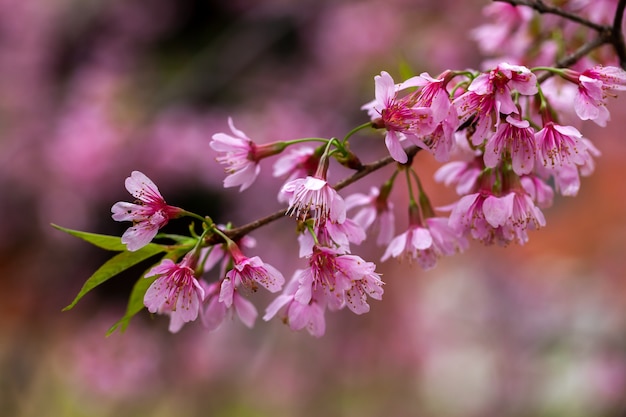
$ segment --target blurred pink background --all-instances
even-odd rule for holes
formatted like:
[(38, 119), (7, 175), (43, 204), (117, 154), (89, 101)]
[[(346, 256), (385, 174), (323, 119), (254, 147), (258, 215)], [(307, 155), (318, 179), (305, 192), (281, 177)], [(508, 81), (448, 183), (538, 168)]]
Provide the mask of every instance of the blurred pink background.
[[(378, 261), (383, 251), (368, 242), (354, 252), (377, 263), (386, 283), (383, 302), (372, 301), (372, 312), (358, 317), (346, 311), (327, 315), (327, 334), (320, 339), (292, 332), (278, 320), (258, 323), (252, 332), (234, 320), (209, 334), (196, 322), (175, 335), (167, 333), (167, 319), (143, 312), (134, 319), (126, 333), (103, 337), (107, 329), (123, 314), (129, 290), (143, 270), (136, 268), (115, 278), (85, 297), (73, 311), (61, 313), (87, 278), (110, 254), (54, 230), (49, 224), (120, 236), (126, 226), (110, 220), (110, 205), (128, 198), (122, 182), (136, 168), (154, 179), (169, 203), (212, 216), (215, 221), (242, 224), (280, 208), (274, 196), (281, 181), (270, 177), (271, 163), (262, 164), (264, 176), (246, 193), (222, 189), (223, 172), (208, 144), (213, 133), (225, 130), (230, 115), (238, 127), (260, 142), (315, 136), (340, 136), (368, 119), (359, 107), (373, 97), (373, 76), (385, 69), (397, 77), (405, 64), (418, 73), (480, 67), (481, 57), (467, 33), (482, 22), (481, 9), (488, 1), (414, 0), (264, 0), (203, 1), (199, 0), (0, 0), (0, 277), (0, 415), (7, 416), (415, 416), (617, 416), (626, 414), (626, 184), (625, 97), (612, 101), (609, 127), (582, 124), (581, 130), (602, 152), (594, 175), (584, 180), (577, 198), (560, 198), (546, 212), (547, 228), (531, 234), (526, 247), (482, 247), (474, 242), (465, 254), (441, 260), (437, 269), (425, 273), (415, 264)], [(289, 276), (297, 265), (292, 222), (280, 221), (256, 232), (258, 254)], [(430, 155), (420, 154), (415, 164), (435, 205), (449, 204), (456, 196), (430, 179), (437, 165)], [(352, 149), (372, 160), (385, 154), (383, 145), (366, 136), (353, 142)], [(344, 191), (365, 191), (386, 179), (385, 171)], [(405, 226), (406, 197), (397, 195), (398, 228)], [(262, 312), (271, 297), (260, 293), (252, 300)], [(186, 223), (168, 225), (170, 231), (186, 230)], [(331, 168), (335, 181), (348, 171)]]

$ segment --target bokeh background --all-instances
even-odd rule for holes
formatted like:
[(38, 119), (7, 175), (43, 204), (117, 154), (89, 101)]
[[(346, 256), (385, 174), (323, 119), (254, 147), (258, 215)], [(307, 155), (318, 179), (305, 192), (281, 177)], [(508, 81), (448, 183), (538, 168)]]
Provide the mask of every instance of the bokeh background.
[[(155, 180), (169, 203), (212, 216), (217, 221), (241, 224), (280, 208), (274, 196), (280, 181), (270, 177), (271, 163), (262, 163), (264, 176), (245, 193), (222, 189), (223, 172), (208, 144), (213, 133), (227, 129), (227, 116), (258, 142), (317, 136), (339, 136), (368, 119), (359, 107), (373, 97), (373, 76), (385, 69), (397, 77), (402, 67), (435, 75), (447, 68), (478, 68), (482, 58), (467, 33), (482, 22), (482, 0), (68, 0), (0, 0), (0, 409), (0, 415), (20, 417), (61, 416), (444, 416), (617, 416), (626, 414), (626, 184), (625, 99), (611, 102), (612, 121), (605, 130), (588, 123), (580, 127), (602, 152), (594, 176), (585, 179), (577, 198), (560, 198), (545, 212), (548, 227), (531, 235), (526, 247), (486, 248), (474, 243), (467, 253), (440, 261), (439, 268), (425, 273), (416, 265), (392, 262), (378, 265), (386, 283), (384, 299), (362, 317), (346, 311), (327, 315), (327, 333), (319, 339), (291, 331), (279, 321), (259, 322), (251, 332), (235, 319), (209, 334), (196, 322), (175, 335), (167, 333), (167, 318), (139, 314), (125, 333), (104, 337), (106, 330), (123, 314), (129, 289), (147, 264), (120, 275), (86, 296), (73, 311), (61, 313), (87, 278), (110, 254), (50, 228), (50, 222), (71, 228), (120, 235), (127, 226), (111, 221), (110, 206), (128, 198), (122, 182), (136, 168)], [(260, 244), (254, 252), (289, 275), (297, 266), (292, 222), (279, 221), (253, 234)], [(435, 205), (452, 203), (455, 195), (429, 179), (437, 166), (429, 156), (421, 153), (415, 163)], [(385, 150), (377, 137), (363, 136), (352, 147), (366, 159), (381, 156)], [(350, 189), (361, 192), (387, 179), (384, 170)], [(378, 260), (383, 250), (367, 243), (354, 252), (367, 259)], [(397, 193), (398, 228), (405, 226), (406, 197)], [(259, 293), (253, 300), (261, 312), (271, 298)], [(185, 231), (186, 224), (168, 224), (169, 231)], [(335, 181), (347, 172), (332, 169)]]

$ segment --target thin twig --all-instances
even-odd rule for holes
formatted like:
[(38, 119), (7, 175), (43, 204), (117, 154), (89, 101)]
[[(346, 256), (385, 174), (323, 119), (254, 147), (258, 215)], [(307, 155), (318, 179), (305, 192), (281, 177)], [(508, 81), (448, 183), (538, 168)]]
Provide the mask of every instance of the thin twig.
[(620, 0), (616, 10), (612, 27), (611, 32), (611, 42), (620, 61), (620, 66), (624, 69), (626, 69), (626, 45), (623, 34), (622, 29), (622, 25), (624, 13), (626, 6), (626, 0)]
[(553, 14), (588, 27), (601, 33), (610, 31), (611, 29), (609, 26), (601, 25), (588, 20), (562, 9), (558, 7), (546, 5), (542, 0), (492, 0), (498, 2), (503, 2), (508, 3), (514, 6), (526, 6), (531, 8), (542, 14)]
[[(237, 240), (249, 233), (259, 228), (285, 216), (288, 209), (282, 209), (273, 213), (244, 225), (224, 232), (230, 239)], [(377, 170), (396, 161), (390, 155), (368, 164), (364, 165), (356, 172), (350, 176), (339, 181), (333, 188), (340, 190), (348, 186), (362, 178)], [(207, 246), (223, 242), (223, 238), (216, 234), (212, 234), (206, 241)], [(417, 147), (411, 147), (406, 149), (409, 159), (413, 157), (421, 149)]]

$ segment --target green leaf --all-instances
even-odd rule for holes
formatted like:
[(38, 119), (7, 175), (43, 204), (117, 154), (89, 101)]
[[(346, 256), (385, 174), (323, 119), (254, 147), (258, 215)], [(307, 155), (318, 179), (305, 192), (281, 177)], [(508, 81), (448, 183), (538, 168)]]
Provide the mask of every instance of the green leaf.
[(54, 224), (50, 224), (56, 229), (64, 232), (84, 240), (94, 245), (106, 250), (117, 251), (126, 251), (126, 246), (121, 243), (121, 238), (117, 236), (113, 236), (97, 234), (85, 232), (64, 228)]
[(166, 250), (165, 246), (150, 244), (134, 252), (125, 251), (118, 254), (106, 262), (90, 277), (89, 277), (76, 297), (71, 304), (64, 308), (63, 311), (73, 308), (83, 296), (96, 287), (123, 271), (157, 254)]
[(125, 315), (107, 331), (106, 336), (110, 335), (118, 329), (122, 332), (124, 332), (128, 326), (132, 317), (141, 311), (144, 307), (143, 299), (146, 292), (150, 285), (156, 280), (156, 276), (144, 278), (144, 273), (141, 278), (136, 282), (131, 292)]

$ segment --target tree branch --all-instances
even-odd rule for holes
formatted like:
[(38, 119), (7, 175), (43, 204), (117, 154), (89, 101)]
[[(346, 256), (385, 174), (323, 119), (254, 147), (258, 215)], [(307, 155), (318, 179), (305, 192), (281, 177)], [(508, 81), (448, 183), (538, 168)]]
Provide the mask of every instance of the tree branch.
[(600, 33), (612, 31), (610, 27), (598, 24), (583, 18), (575, 14), (569, 12), (558, 7), (546, 5), (542, 0), (492, 0), (496, 2), (503, 2), (508, 3), (514, 6), (526, 6), (531, 8), (542, 14), (553, 14), (588, 27)]
[(610, 42), (613, 46), (618, 57), (620, 62), (620, 66), (624, 69), (626, 69), (626, 45), (623, 34), (622, 29), (622, 25), (624, 13), (626, 6), (626, 0), (620, 0), (615, 13), (613, 24), (611, 30)]
[[(223, 231), (230, 239), (237, 240), (249, 233), (259, 228), (285, 216), (288, 209), (282, 209), (266, 216), (239, 227), (232, 229)], [(340, 190), (346, 187), (377, 170), (396, 161), (390, 155), (371, 163), (364, 165), (355, 173), (350, 176), (339, 181), (333, 188)], [(212, 245), (224, 242), (223, 238), (217, 234), (213, 234), (204, 242), (208, 245)], [(421, 149), (414, 146), (405, 150), (410, 160)]]

